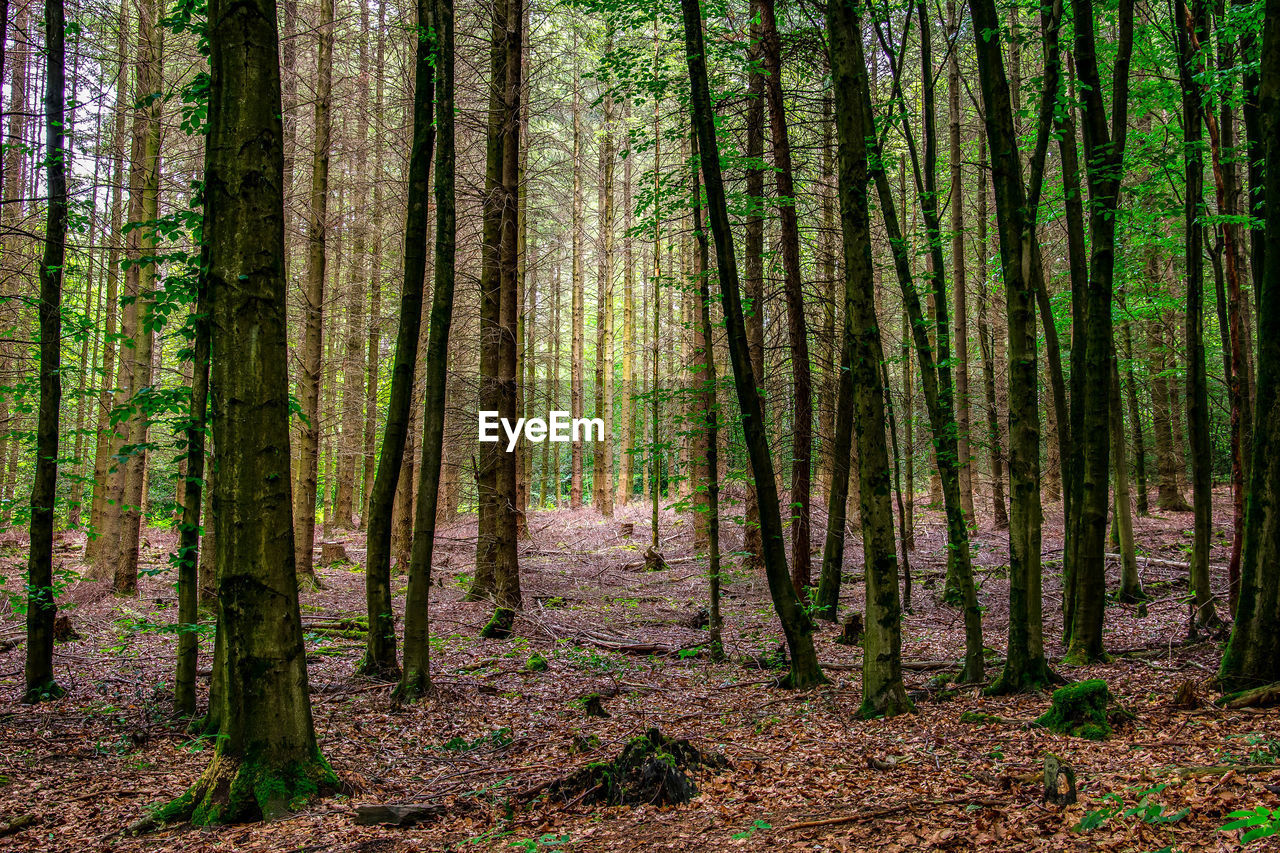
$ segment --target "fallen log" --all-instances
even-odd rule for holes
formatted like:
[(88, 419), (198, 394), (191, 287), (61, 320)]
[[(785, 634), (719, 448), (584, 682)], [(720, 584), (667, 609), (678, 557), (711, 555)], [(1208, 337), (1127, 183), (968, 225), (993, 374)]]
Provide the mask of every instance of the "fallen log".
[(405, 827), (412, 826), (438, 819), (446, 813), (446, 806), (439, 804), (386, 804), (380, 805), (357, 806), (355, 810), (355, 824), (360, 825), (376, 825)]
[(1219, 700), (1219, 704), (1231, 709), (1238, 709), (1250, 707), (1260, 707), (1278, 702), (1280, 702), (1280, 682), (1224, 696)]

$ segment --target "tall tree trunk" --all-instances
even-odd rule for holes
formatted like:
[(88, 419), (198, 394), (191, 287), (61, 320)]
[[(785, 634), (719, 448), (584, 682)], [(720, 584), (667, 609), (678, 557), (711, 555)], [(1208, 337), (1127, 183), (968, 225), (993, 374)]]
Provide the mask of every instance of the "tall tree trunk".
[(308, 213), (308, 254), (298, 396), (303, 421), (299, 433), (299, 454), (296, 502), (296, 572), (314, 582), (314, 545), (319, 472), (321, 364), (324, 317), (330, 155), (334, 9), (332, 0), (320, 0), (320, 17), (317, 29), (317, 85), (314, 106), (314, 139), (310, 203)]
[(135, 409), (125, 428), (128, 459), (122, 465), (122, 487), (115, 554), (113, 589), (119, 595), (136, 595), (138, 564), (148, 462), (147, 444), (149, 409), (141, 395), (149, 394), (152, 384), (154, 348), (153, 306), (155, 302), (156, 264), (143, 260), (155, 256), (156, 232), (150, 225), (158, 216), (160, 148), (163, 99), (157, 95), (163, 90), (163, 29), (157, 26), (160, 13), (159, 2), (142, 3), (139, 14), (136, 95), (130, 179), (129, 221), (140, 224), (126, 236), (126, 295), (132, 299), (127, 310), (134, 317), (132, 345), (121, 352), (121, 369), (126, 399)]
[[(626, 157), (623, 166), (623, 203), (624, 225), (623, 248), (623, 300), (622, 361), (621, 376), (623, 391), (620, 402), (621, 431), (620, 436), (619, 473), (616, 503), (625, 507), (629, 502), (634, 483), (635, 417), (634, 412), (635, 382), (634, 353), (636, 329), (633, 254), (632, 157)], [(623, 120), (629, 119), (629, 108)]]
[(701, 448), (704, 454), (703, 472), (706, 489), (706, 533), (708, 557), (709, 603), (708, 626), (709, 639), (708, 646), (712, 660), (722, 660), (724, 656), (722, 640), (720, 529), (719, 520), (719, 464), (717, 400), (717, 376), (713, 345), (713, 330), (710, 311), (709, 262), (709, 247), (706, 233), (703, 229), (699, 172), (701, 165), (696, 131), (691, 134), (693, 227), (697, 243), (694, 271), (697, 279), (697, 339), (700, 344), (699, 361), (699, 409), (703, 417), (704, 434)]
[(1175, 9), (1178, 23), (1185, 151), (1185, 259), (1186, 293), (1185, 344), (1187, 354), (1186, 377), (1186, 413), (1191, 452), (1194, 534), (1190, 573), (1190, 584), (1194, 597), (1195, 614), (1194, 627), (1216, 628), (1218, 623), (1209, 574), (1209, 555), (1212, 521), (1212, 477), (1210, 451), (1209, 418), (1203, 325), (1203, 234), (1200, 225), (1206, 214), (1203, 196), (1203, 167), (1201, 147), (1203, 108), (1199, 89), (1194, 80), (1197, 69), (1191, 35), (1204, 30), (1203, 0), (1193, 0), (1196, 9), (1190, 11), (1184, 2), (1178, 2)]
[[(757, 492), (766, 573), (771, 594), (790, 650), (791, 668), (781, 685), (801, 689), (825, 682), (813, 644), (811, 620), (797, 598), (788, 573), (777, 490), (762, 415), (762, 407), (748, 349), (735, 256), (719, 158), (711, 156), (700, 158), (706, 188), (707, 207), (716, 249), (726, 325), (737, 390)], [(685, 42), (692, 93), (691, 111), (700, 151), (719, 152), (714, 117), (709, 91), (703, 41), (701, 12), (698, 0), (682, 0)], [(868, 684), (866, 690), (880, 686)], [(896, 599), (896, 578), (893, 593)]]
[[(1258, 284), (1258, 348), (1251, 473), (1242, 551), (1240, 592), (1232, 636), (1222, 660), (1219, 677), (1225, 689), (1242, 689), (1280, 681), (1280, 501), (1276, 500), (1280, 478), (1280, 246), (1280, 205), (1265, 206), (1264, 257)], [(1266, 0), (1259, 91), (1260, 145), (1265, 177), (1265, 195), (1271, 199), (1280, 198), (1280, 0)]]
[(363, 504), (360, 521), (361, 528), (368, 530), (370, 519), (378, 461), (376, 450), (382, 332), (382, 302), (381, 298), (383, 243), (383, 165), (384, 159), (383, 122), (383, 109), (385, 70), (385, 20), (386, 4), (378, 4), (379, 14), (375, 66), (373, 198), (373, 240), (371, 249), (370, 298), (366, 363), (364, 440), (363, 445)]
[(343, 367), (341, 417), (341, 437), (338, 447), (339, 464), (334, 526), (349, 530), (355, 527), (354, 513), (358, 505), (357, 484), (357, 464), (363, 449), (365, 358), (368, 333), (365, 316), (368, 286), (366, 276), (371, 276), (376, 259), (369, 251), (370, 231), (367, 218), (360, 213), (366, 210), (368, 157), (367, 152), (369, 124), (369, 21), (368, 4), (361, 3), (360, 8), (361, 29), (357, 44), (357, 65), (362, 83), (358, 88), (355, 139), (349, 142), (353, 164), (353, 208), (358, 212), (350, 229), (352, 242), (349, 281), (346, 291), (347, 325)]
[[(764, 193), (763, 145), (765, 85), (761, 69), (763, 43), (760, 31), (760, 0), (750, 0), (750, 28), (747, 53), (748, 70), (748, 97), (745, 132), (747, 161), (745, 189), (751, 205), (744, 222), (744, 252), (743, 285), (747, 302), (745, 315), (746, 331), (753, 376), (762, 384), (765, 379), (763, 319), (764, 315), (764, 222), (762, 214)], [(744, 512), (743, 550), (747, 567), (763, 565), (763, 545), (760, 526), (759, 506), (753, 480), (748, 484)], [(762, 413), (765, 401), (761, 394), (761, 399)]]
[[(481, 407), (513, 422), (516, 414), (515, 344), (517, 271), (517, 215), (519, 187), (519, 133), (521, 84), (522, 16), (520, 0), (500, 0), (493, 9), (490, 91), (481, 301)], [(481, 448), (479, 485), (480, 495), (476, 579), (469, 594), (475, 596), (483, 576), (493, 579), (485, 597), (492, 597), (496, 612), (481, 634), (492, 637), (508, 635), (521, 602), (516, 544), (517, 530), (514, 456), (495, 443)]]
[(1051, 680), (1043, 647), (1041, 580), (1041, 512), (1039, 486), (1039, 427), (1035, 317), (1032, 300), (1034, 287), (1027, 272), (1031, 267), (1031, 247), (1035, 240), (1034, 207), (1028, 207), (1015, 128), (1009, 82), (1005, 75), (1000, 39), (985, 35), (1001, 31), (993, 0), (971, 0), (976, 53), (991, 156), (1002, 269), (1004, 277), (1009, 335), (1009, 411), (1011, 487), (1010, 552), (1010, 626), (1005, 670), (992, 689), (998, 691), (1038, 689)]
[(988, 260), (990, 256), (987, 238), (988, 204), (986, 142), (984, 134), (980, 138), (979, 175), (979, 191), (977, 205), (979, 264), (979, 308), (978, 333), (983, 359), (983, 374), (984, 394), (987, 413), (987, 428), (990, 457), (990, 480), (993, 522), (997, 530), (1007, 529), (1008, 521), (1004, 485), (1005, 481), (1002, 436), (999, 421), (995, 372), (997, 360), (996, 339), (988, 320), (990, 304), (988, 277)]
[[(571, 365), (571, 417), (576, 420), (584, 416), (583, 386), (585, 363), (585, 322), (584, 313), (585, 287), (583, 277), (583, 241), (582, 134), (582, 102), (581, 83), (577, 65), (578, 47), (578, 32), (576, 21), (573, 25), (574, 50), (572, 166), (573, 170), (572, 225), (572, 296), (571, 319), (572, 324)], [(573, 442), (570, 449), (571, 457), (570, 506), (574, 510), (581, 508), (583, 500), (583, 448), (579, 442)]]
[(116, 337), (119, 278), (120, 232), (122, 225), (125, 128), (125, 118), (127, 110), (128, 74), (126, 59), (128, 0), (122, 0), (118, 23), (117, 48), (120, 60), (116, 79), (116, 105), (113, 117), (113, 128), (111, 183), (112, 187), (109, 246), (107, 255), (105, 304), (106, 316), (103, 333), (102, 382), (98, 396), (93, 495), (89, 519), (90, 531), (86, 540), (84, 561), (92, 566), (91, 575), (102, 580), (105, 576), (106, 562), (103, 558), (103, 544), (106, 540), (108, 513), (115, 512), (106, 503), (113, 478), (111, 456), (115, 440), (115, 431), (110, 418), (114, 402), (114, 386), (116, 382)]
[[(1115, 373), (1112, 310), (1117, 217), (1127, 130), (1128, 76), (1133, 40), (1133, 0), (1121, 0), (1119, 14), (1119, 37), (1112, 80), (1110, 128), (1104, 101), (1096, 51), (1092, 0), (1072, 0), (1075, 33), (1074, 56), (1083, 98), (1082, 125), (1090, 200), (1090, 263), (1084, 339), (1084, 384), (1091, 389), (1082, 402), (1081, 430), (1073, 433), (1083, 462), (1072, 499), (1077, 544), (1071, 575), (1075, 588), (1063, 620), (1067, 628), (1068, 658), (1082, 662), (1099, 660), (1103, 655), (1103, 624), (1105, 600), (1105, 547), (1111, 461), (1111, 394), (1098, 391), (1111, 388)], [(1116, 452), (1123, 455), (1123, 441)]]
[(874, 138), (875, 130), (863, 55), (861, 22), (851, 3), (830, 3), (827, 13), (833, 86), (836, 101), (840, 210), (845, 276), (842, 364), (836, 433), (837, 466), (829, 515), (840, 515), (839, 529), (828, 528), (828, 555), (836, 547), (843, 551), (843, 511), (834, 501), (843, 501), (853, 420), (857, 419), (860, 510), (866, 580), (866, 606), (861, 717), (890, 716), (913, 711), (901, 678), (901, 616), (888, 458), (881, 365), (883, 356), (875, 307), (868, 197), (868, 138)]
[(974, 514), (970, 436), (969, 327), (966, 276), (964, 201), (961, 140), (959, 50), (958, 46), (959, 26), (955, 0), (947, 0), (948, 36), (952, 46), (948, 53), (948, 67), (949, 151), (951, 194), (950, 206), (954, 304), (955, 378), (955, 412), (960, 499), (967, 523), (973, 524)]
[[(419, 41), (415, 98), (415, 137), (431, 135), (433, 87), (435, 96), (434, 132), (439, 135), (435, 169), (436, 237), (432, 310), (429, 326), (422, 465), (417, 493), (415, 526), (406, 603), (403, 677), (395, 693), (400, 700), (411, 700), (421, 695), (430, 686), (429, 595), (443, 446), (449, 337), (451, 329), (455, 278), (456, 230), (454, 114), (454, 0), (418, 0), (418, 15), (436, 39)], [(425, 220), (420, 226), (420, 246), (425, 245)], [(425, 173), (428, 165), (415, 163), (418, 173)], [(429, 155), (428, 146), (414, 154)]]
[[(613, 262), (614, 240), (613, 231), (614, 209), (613, 189), (614, 157), (612, 136), (613, 104), (609, 78), (605, 76), (600, 83), (606, 88), (602, 99), (603, 121), (599, 154), (600, 170), (599, 239), (600, 249), (597, 279), (597, 311), (595, 412), (605, 425), (603, 439), (594, 442), (593, 473), (593, 502), (597, 510), (607, 518), (613, 515), (612, 452), (610, 438), (614, 427), (612, 413), (613, 325)], [(613, 33), (611, 22), (607, 22), (606, 54), (612, 51)]]
[[(412, 454), (405, 466), (406, 451), (414, 418), (411, 414), (420, 337), (427, 258), (431, 164), (439, 124), (453, 119), (436, 113), (437, 62), (452, 62), (452, 43), (441, 30), (440, 39), (449, 47), (438, 54), (430, 40), (420, 39), (416, 44), (412, 139), (408, 175), (409, 195), (403, 250), (403, 276), (387, 418), (383, 432), (382, 448), (369, 502), (366, 566), (366, 602), (369, 628), (365, 656), (359, 667), (362, 673), (390, 680), (398, 675), (390, 572), (397, 493), (404, 478), (401, 513), (407, 517), (412, 500)], [(435, 0), (423, 0), (416, 11), (423, 26), (430, 20), (452, 27), (452, 0), (444, 0), (448, 11), (438, 11)], [(408, 547), (412, 531), (402, 531), (402, 548)], [(425, 665), (417, 678), (427, 679)], [(401, 563), (401, 570), (411, 565), (411, 559)], [(442, 80), (439, 97), (445, 96)]]
[(27, 618), (24, 702), (32, 703), (60, 697), (65, 691), (54, 681), (53, 664), (54, 625), (57, 607), (53, 585), (53, 545), (58, 467), (61, 388), (61, 308), (68, 207), (64, 140), (65, 80), (64, 10), (62, 0), (44, 0), (46, 81), (44, 104), (46, 152), (45, 161), (48, 196), (44, 249), (40, 272), (39, 333), (39, 393), (35, 469), (30, 505)]
[(793, 377), (792, 469), (790, 503), (792, 558), (791, 576), (798, 595), (810, 584), (811, 547), (810, 538), (810, 498), (813, 412), (811, 375), (802, 285), (798, 226), (791, 149), (781, 82), (781, 43), (776, 23), (773, 0), (756, 0), (760, 11), (762, 59), (765, 71), (765, 91), (770, 120), (770, 137), (777, 184), (778, 207), (790, 354)]
[(212, 349), (213, 429), (217, 437), (214, 522), (217, 529), (219, 651), (215, 655), (216, 705), (210, 715), (220, 723), (213, 760), (193, 788), (154, 815), (156, 820), (217, 824), (281, 817), (299, 802), (337, 786), (338, 780), (319, 752), (313, 725), (295, 575), (289, 452), (289, 385), (286, 341), (283, 190), (283, 142), (275, 4), (269, 0), (235, 3), (213, 0), (209, 7), (211, 81), (205, 166), (205, 235)]
[(194, 716), (196, 709), (196, 675), (198, 655), (199, 587), (198, 570), (207, 422), (208, 416), (210, 340), (207, 288), (204, 281), (199, 281), (194, 317), (195, 331), (192, 353), (192, 373), (188, 418), (185, 426), (186, 466), (178, 545), (173, 559), (178, 571), (178, 648), (175, 678), (175, 712), (181, 716)]

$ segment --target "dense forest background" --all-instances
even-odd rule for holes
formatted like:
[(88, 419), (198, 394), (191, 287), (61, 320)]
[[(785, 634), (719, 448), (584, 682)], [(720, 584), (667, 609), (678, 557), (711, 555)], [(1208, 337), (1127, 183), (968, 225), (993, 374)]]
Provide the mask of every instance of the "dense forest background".
[[(1051, 755), (1043, 738), (1129, 738), (1185, 780), (1231, 779), (1239, 794), (1208, 808), (1197, 781), (1138, 823), (1140, 843), (1192, 844), (1233, 817), (1280, 832), (1266, 784), (1280, 751), (1251, 715), (1280, 698), (1280, 518), (1277, 514), (1280, 222), (1264, 201), (1280, 179), (1280, 12), (1275, 1), (867, 2), (570, 0), (366, 2), (0, 0), (0, 671), (0, 688), (33, 707), (0, 712), (0, 724), (48, 759), (49, 725), (98, 744), (85, 759), (118, 762), (154, 739), (211, 757), (142, 815), (65, 817), (68, 833), (111, 819), (137, 833), (309, 814), (328, 795), (406, 800), (356, 823), (431, 823), (441, 839), (464, 838), (457, 820), (543, 831), (528, 849), (568, 844), (532, 803), (678, 803), (689, 766), (769, 777), (771, 704), (827, 764), (853, 741), (867, 754), (861, 786), (917, 763), (902, 728), (833, 735), (826, 726), (917, 715), (933, 744), (953, 738), (997, 764), (980, 784), (1017, 789), (1034, 763), (1062, 825), (1012, 818), (1020, 850), (1102, 828), (1138, 788), (1144, 809), (1165, 789), (1093, 754)], [(336, 705), (357, 698), (382, 740), (426, 726), (465, 764), (463, 787), (404, 786), (402, 752), (372, 778)], [(719, 719), (729, 751), (704, 752), (652, 730), (618, 757), (663, 770), (657, 795), (589, 774), (613, 745), (652, 726), (696, 736), (702, 718)], [(482, 411), (515, 421), (563, 411), (604, 425), (594, 442), (476, 441)], [(894, 783), (947, 812), (945, 846), (993, 828), (994, 793), (938, 791), (914, 776)], [(743, 842), (780, 819), (795, 833), (853, 832), (877, 813), (815, 818), (793, 803), (721, 840)], [(1020, 726), (1017, 761), (970, 743), (973, 726)], [(1049, 777), (1069, 761), (1097, 783), (1091, 811)], [(576, 777), (511, 786), (514, 776), (561, 764), (567, 752), (592, 759)], [(728, 689), (691, 710), (663, 692), (710, 677)], [(28, 771), (0, 774), (0, 802), (59, 783)], [(32, 809), (1, 811), (0, 839), (55, 824)], [(105, 758), (100, 729), (137, 741)], [(1174, 738), (1198, 714), (1223, 731)], [(1259, 748), (1238, 763), (1223, 744), (1239, 737)], [(744, 669), (779, 671), (736, 695)], [(907, 848), (930, 835), (916, 824), (894, 830)], [(495, 761), (514, 775), (475, 787)]]

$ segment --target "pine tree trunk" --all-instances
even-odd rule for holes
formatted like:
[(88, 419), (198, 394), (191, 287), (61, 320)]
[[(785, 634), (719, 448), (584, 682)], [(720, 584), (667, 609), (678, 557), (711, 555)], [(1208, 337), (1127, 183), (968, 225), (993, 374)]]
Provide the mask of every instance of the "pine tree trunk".
[[(750, 69), (748, 73), (748, 99), (745, 131), (748, 166), (746, 172), (746, 194), (752, 201), (752, 206), (744, 221), (744, 289), (747, 302), (745, 313), (746, 331), (753, 375), (759, 383), (765, 382), (763, 321), (764, 315), (764, 222), (760, 212), (763, 208), (764, 188), (764, 170), (756, 165), (763, 162), (763, 147), (765, 84), (761, 73), (762, 41), (759, 22), (761, 0), (751, 0), (747, 58)], [(760, 527), (759, 506), (753, 480), (748, 484), (744, 513), (743, 550), (746, 554), (745, 563), (749, 568), (763, 565), (763, 546)], [(765, 400), (761, 397), (762, 412)]]
[(314, 104), (314, 138), (310, 204), (308, 212), (308, 253), (303, 330), (300, 347), (301, 367), (298, 385), (298, 396), (303, 422), (299, 431), (299, 452), (296, 504), (296, 571), (303, 578), (314, 579), (314, 547), (320, 447), (320, 409), (322, 337), (324, 317), (331, 124), (332, 65), (334, 12), (333, 0), (320, 0), (320, 17), (317, 29), (318, 80)]
[[(144, 517), (145, 488), (148, 462), (147, 443), (149, 417), (140, 395), (152, 386), (155, 335), (152, 314), (156, 276), (156, 264), (141, 260), (155, 255), (156, 241), (154, 230), (144, 226), (130, 231), (126, 238), (126, 260), (132, 261), (125, 271), (126, 295), (133, 300), (127, 310), (135, 315), (134, 337), (129, 352), (122, 351), (122, 372), (127, 400), (138, 408), (126, 424), (126, 442), (133, 450), (122, 466), (123, 481), (119, 514), (119, 533), (116, 545), (113, 590), (120, 595), (136, 595), (139, 549)], [(157, 25), (161, 10), (159, 3), (148, 1), (140, 6), (136, 81), (140, 104), (134, 115), (134, 147), (130, 172), (129, 220), (135, 223), (148, 223), (157, 219), (160, 182), (160, 147), (163, 99), (157, 96), (163, 89), (163, 29)]]

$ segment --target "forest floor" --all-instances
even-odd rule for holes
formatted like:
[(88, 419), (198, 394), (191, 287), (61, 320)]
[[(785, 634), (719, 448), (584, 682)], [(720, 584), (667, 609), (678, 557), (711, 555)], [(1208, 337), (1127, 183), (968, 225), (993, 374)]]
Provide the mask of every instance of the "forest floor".
[[(925, 511), (917, 527), (915, 608), (904, 619), (903, 653), (919, 713), (887, 720), (859, 721), (861, 649), (834, 644), (839, 627), (821, 622), (816, 641), (832, 684), (803, 693), (780, 691), (758, 660), (775, 652), (781, 638), (762, 573), (734, 569), (725, 580), (725, 646), (734, 662), (716, 664), (697, 654), (706, 633), (682, 625), (706, 602), (705, 562), (694, 557), (689, 522), (666, 511), (660, 530), (667, 571), (644, 572), (641, 552), (649, 537), (647, 507), (635, 504), (607, 520), (590, 510), (532, 513), (521, 556), (525, 609), (510, 640), (477, 639), (490, 609), (461, 599), (474, 563), (474, 516), (441, 530), (431, 608), (435, 695), (409, 708), (392, 707), (388, 687), (352, 675), (364, 643), (325, 626), (364, 614), (363, 535), (337, 533), (353, 562), (321, 568), (324, 589), (301, 592), (314, 715), (323, 752), (348, 789), (277, 823), (203, 830), (181, 825), (136, 838), (120, 830), (191, 785), (211, 757), (211, 744), (170, 719), (176, 599), (166, 560), (175, 534), (148, 529), (143, 550), (148, 569), (137, 598), (115, 598), (99, 584), (76, 583), (64, 593), (79, 639), (56, 646), (56, 677), (70, 692), (54, 704), (20, 705), (22, 643), (0, 652), (0, 850), (272, 850), (345, 851), (841, 850), (1187, 851), (1240, 849), (1238, 831), (1218, 831), (1233, 810), (1280, 804), (1280, 721), (1274, 711), (1224, 710), (1209, 703), (1221, 642), (1187, 642), (1186, 570), (1163, 562), (1141, 563), (1148, 610), (1111, 603), (1105, 623), (1112, 663), (1057, 670), (1068, 679), (1103, 678), (1135, 719), (1102, 744), (1026, 727), (1050, 706), (1047, 694), (991, 698), (970, 687), (947, 700), (926, 687), (964, 647), (961, 612), (938, 603), (945, 555), (941, 514)], [(685, 806), (605, 806), (545, 797), (549, 784), (590, 763), (614, 759), (630, 739), (653, 727), (728, 759), (729, 767), (692, 771), (699, 794)], [(1006, 535), (988, 527), (977, 530), (975, 550), (987, 645), (1002, 658), (1007, 624)], [(1061, 658), (1061, 507), (1046, 505), (1045, 623), (1050, 656)], [(1140, 554), (1177, 564), (1188, 559), (1190, 514), (1169, 514), (1136, 520)], [(356, 825), (357, 805), (422, 802), (446, 806), (442, 817), (413, 828)], [(1074, 766), (1081, 787), (1078, 805), (1043, 805), (1040, 775), (1046, 751)], [(1223, 493), (1216, 508), (1213, 559), (1216, 588), (1224, 593), (1231, 509)], [(842, 605), (862, 609), (861, 542), (849, 543)], [(0, 551), (12, 589), (24, 561), (23, 542), (12, 538)], [(67, 533), (56, 555), (63, 568), (78, 571), (81, 538)], [(21, 616), (0, 604), (0, 642), (20, 636)], [(600, 693), (608, 718), (586, 716), (582, 698)], [(1175, 707), (1174, 693), (1188, 679), (1197, 692), (1191, 707)], [(200, 691), (207, 691), (210, 642), (202, 646)], [(964, 711), (996, 716), (999, 721), (962, 722)], [(815, 518), (815, 564), (820, 561), (822, 518)], [(635, 539), (620, 535), (621, 521), (635, 522)]]

